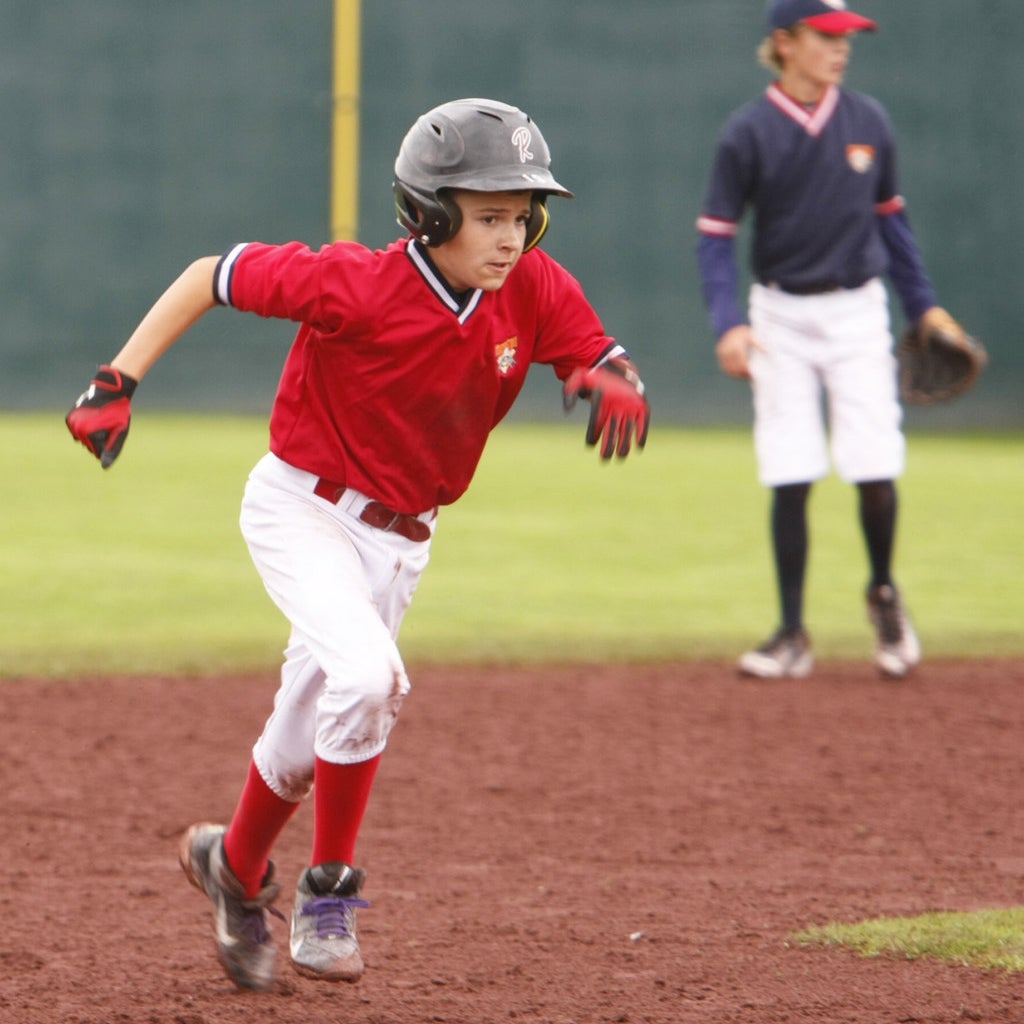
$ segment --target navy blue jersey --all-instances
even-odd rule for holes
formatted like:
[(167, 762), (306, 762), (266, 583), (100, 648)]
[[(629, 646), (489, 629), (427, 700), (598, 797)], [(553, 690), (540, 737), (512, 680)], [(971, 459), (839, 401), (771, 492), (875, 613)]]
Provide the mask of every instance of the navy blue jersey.
[(701, 238), (697, 253), (703, 289), (716, 337), (747, 320), (739, 309), (734, 244), (740, 221), (749, 207), (754, 211), (751, 267), (757, 281), (797, 292), (826, 287), (856, 287), (887, 272), (898, 293), (907, 319), (913, 321), (937, 302), (898, 191), (894, 139), (889, 119), (881, 105), (871, 98), (830, 86), (819, 103), (809, 110), (786, 95), (776, 82), (764, 94), (732, 115), (722, 130), (702, 214), (696, 222)]
[(878, 214), (895, 213), (904, 206), (898, 193), (893, 134), (885, 110), (872, 98), (830, 86), (821, 101), (810, 111), (794, 101), (773, 83), (761, 97), (736, 112), (727, 122), (721, 134), (708, 191), (698, 225), (702, 234), (732, 236), (748, 206), (755, 210), (751, 258), (753, 274), (760, 282), (799, 288), (829, 283), (852, 288), (886, 272), (890, 260), (878, 226)]

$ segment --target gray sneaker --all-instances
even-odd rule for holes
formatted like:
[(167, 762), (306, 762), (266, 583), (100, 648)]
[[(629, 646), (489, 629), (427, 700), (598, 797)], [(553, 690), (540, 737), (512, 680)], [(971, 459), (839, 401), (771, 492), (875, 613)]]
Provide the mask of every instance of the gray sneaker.
[(921, 661), (921, 647), (915, 630), (897, 589), (889, 584), (876, 587), (870, 587), (867, 592), (868, 617), (876, 632), (876, 664), (883, 675), (890, 678), (902, 678)]
[(224, 826), (202, 823), (191, 826), (184, 835), (179, 848), (179, 860), (189, 882), (208, 896), (214, 907), (214, 927), (219, 957), (230, 978), (240, 988), (260, 991), (269, 989), (273, 985), (276, 952), (266, 919), (267, 910), (283, 919), (283, 914), (270, 906), (279, 893), (279, 886), (272, 881), (273, 865), (269, 867), (260, 892), (256, 898), (247, 899), (243, 887), (228, 865), (223, 850)]
[(739, 660), (738, 667), (742, 674), (764, 679), (803, 678), (811, 673), (814, 661), (809, 637), (805, 629), (780, 629), (755, 649), (744, 654)]
[(362, 976), (364, 968), (355, 928), (355, 909), (369, 907), (369, 903), (357, 897), (365, 879), (365, 872), (341, 862), (331, 862), (308, 868), (299, 879), (291, 923), (290, 953), (296, 970), (303, 975), (323, 980), (355, 982)]

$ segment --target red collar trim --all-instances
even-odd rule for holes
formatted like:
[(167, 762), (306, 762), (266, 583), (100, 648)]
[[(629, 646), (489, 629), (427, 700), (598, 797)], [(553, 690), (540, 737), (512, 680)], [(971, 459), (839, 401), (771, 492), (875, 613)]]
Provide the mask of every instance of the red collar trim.
[(820, 135), (830, 120), (839, 102), (840, 90), (835, 85), (829, 85), (822, 98), (814, 108), (810, 110), (788, 96), (777, 83), (772, 82), (767, 88), (766, 95), (769, 101), (785, 114), (800, 125), (809, 135), (816, 137)]

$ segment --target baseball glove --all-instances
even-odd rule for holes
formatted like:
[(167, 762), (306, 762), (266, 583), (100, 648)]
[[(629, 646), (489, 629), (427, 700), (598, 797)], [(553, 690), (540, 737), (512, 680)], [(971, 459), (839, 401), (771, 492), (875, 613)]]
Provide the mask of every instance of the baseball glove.
[(972, 388), (988, 361), (987, 352), (979, 341), (969, 335), (951, 315), (939, 307), (933, 307), (904, 332), (897, 350), (900, 399), (910, 405), (928, 405), (953, 399)]

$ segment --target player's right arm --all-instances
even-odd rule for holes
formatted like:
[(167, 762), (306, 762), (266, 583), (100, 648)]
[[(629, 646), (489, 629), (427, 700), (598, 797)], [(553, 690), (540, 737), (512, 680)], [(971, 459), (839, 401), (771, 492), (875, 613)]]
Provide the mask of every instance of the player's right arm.
[(168, 349), (207, 312), (217, 305), (213, 284), (220, 257), (203, 257), (191, 264), (154, 304), (110, 364), (101, 365), (89, 386), (66, 416), (66, 424), (73, 437), (99, 459), (104, 469), (109, 468), (119, 454), (127, 436), (131, 417), (130, 403), (137, 384)]
[(144, 317), (110, 365), (115, 369), (137, 381), (141, 380), (164, 353), (204, 315), (217, 305), (214, 295), (214, 276), (220, 257), (208, 256), (196, 260), (169, 286)]
[(703, 295), (716, 341), (716, 355), (722, 371), (735, 378), (750, 379), (749, 358), (751, 350), (760, 347), (740, 306), (738, 265), (735, 251), (740, 220), (751, 196), (757, 162), (757, 145), (748, 124), (749, 109), (732, 117), (721, 132), (701, 213), (696, 222), (698, 233), (697, 260)]
[(724, 232), (734, 229), (734, 225), (703, 218), (698, 222), (701, 232), (701, 239), (698, 248), (698, 260), (705, 299), (716, 338), (716, 354), (720, 368), (729, 376), (741, 379), (750, 379), (749, 358), (751, 350), (761, 348), (739, 307), (738, 298), (738, 276), (735, 262), (733, 235)]

